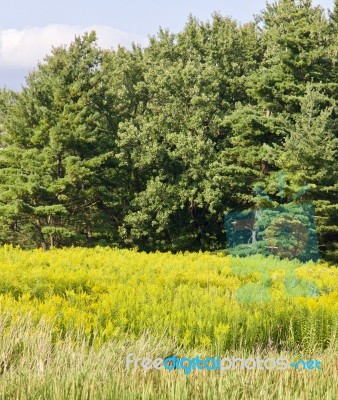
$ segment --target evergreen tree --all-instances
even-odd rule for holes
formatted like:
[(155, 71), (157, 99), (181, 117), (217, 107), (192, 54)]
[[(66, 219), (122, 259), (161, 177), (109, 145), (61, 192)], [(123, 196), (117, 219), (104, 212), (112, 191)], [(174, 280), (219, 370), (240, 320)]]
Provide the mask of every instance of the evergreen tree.
[(259, 21), (263, 24), (261, 35), (261, 44), (264, 50), (264, 56), (260, 67), (249, 83), (249, 92), (261, 107), (269, 113), (282, 113), (293, 114), (300, 111), (300, 98), (304, 95), (307, 83), (311, 82), (315, 85), (330, 90), (330, 85), (333, 81), (333, 74), (332, 70), (333, 62), (330, 52), (330, 26), (322, 8), (312, 6), (311, 0), (278, 0), (280, 1), (268, 4)]
[[(258, 216), (260, 209), (278, 205), (282, 190), (281, 173), (286, 175), (285, 190), (289, 199), (307, 183), (312, 190), (298, 198), (314, 205), (322, 249), (332, 253), (337, 232), (337, 162), (338, 118), (337, 1), (328, 19), (320, 7), (313, 6), (310, 0), (280, 0), (268, 5), (256, 22), (242, 25), (215, 12), (210, 22), (202, 22), (190, 16), (184, 30), (176, 35), (162, 28), (145, 49), (134, 45), (132, 49), (102, 50), (97, 47), (95, 33), (78, 37), (67, 47), (57, 47), (29, 76), (22, 93), (0, 90), (0, 242), (18, 244), (24, 247), (41, 246), (46, 249), (55, 246), (100, 244), (138, 247), (147, 250), (211, 250), (225, 247), (224, 212), (247, 210)], [(294, 238), (282, 237), (283, 247), (287, 249)], [(258, 185), (272, 198), (257, 196)], [(260, 233), (269, 229), (270, 219), (266, 218)], [(268, 242), (276, 233), (271, 227)], [(258, 236), (250, 228), (246, 235)]]
[(274, 157), (278, 168), (286, 174), (288, 184), (285, 189), (289, 194), (289, 199), (308, 185), (309, 189), (297, 199), (315, 206), (317, 228), (321, 245), (321, 250), (333, 250), (335, 240), (338, 230), (338, 195), (338, 141), (332, 130), (333, 123), (332, 116), (334, 106), (331, 99), (317, 91), (310, 85), (308, 85), (306, 94), (302, 100), (301, 107), (301, 113), (297, 116), (293, 131), (286, 137), (282, 146), (272, 148), (270, 154), (273, 159)]
[(97, 205), (110, 188), (105, 186), (108, 172), (115, 165), (113, 160), (114, 136), (110, 131), (109, 118), (110, 109), (106, 107), (105, 88), (101, 77), (102, 53), (95, 45), (96, 35), (92, 33), (75, 39), (68, 49), (63, 47), (56, 48), (40, 67), (27, 78), (27, 86), (19, 96), (6, 122), (5, 149), (1, 155), (2, 166), (0, 180), (1, 184), (2, 224), (10, 225), (17, 235), (32, 235), (32, 239), (44, 248), (70, 243), (85, 243), (100, 232), (103, 237), (110, 237), (110, 223)]

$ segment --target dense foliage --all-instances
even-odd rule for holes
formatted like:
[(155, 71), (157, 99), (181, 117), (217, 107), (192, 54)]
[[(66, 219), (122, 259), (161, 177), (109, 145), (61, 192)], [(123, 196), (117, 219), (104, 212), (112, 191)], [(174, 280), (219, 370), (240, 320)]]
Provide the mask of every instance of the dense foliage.
[[(144, 249), (170, 251), (205, 249), (212, 250), (226, 247), (223, 217), (225, 212), (275, 206), (279, 197), (278, 175), (281, 171), (286, 176), (285, 193), (289, 199), (306, 185), (311, 188), (295, 201), (311, 203), (315, 208), (320, 248), (327, 256), (337, 254), (338, 132), (337, 116), (338, 110), (338, 1), (329, 15), (308, 0), (280, 0), (268, 6), (255, 21), (244, 25), (215, 13), (210, 22), (202, 22), (190, 17), (183, 31), (177, 34), (161, 29), (144, 50), (136, 45), (132, 49), (102, 50), (97, 46), (95, 32), (76, 38), (70, 46), (55, 48), (28, 78), (21, 93), (0, 90), (0, 243), (18, 244), (24, 248), (43, 247), (111, 245)], [(257, 184), (273, 199), (269, 201), (257, 195)]]

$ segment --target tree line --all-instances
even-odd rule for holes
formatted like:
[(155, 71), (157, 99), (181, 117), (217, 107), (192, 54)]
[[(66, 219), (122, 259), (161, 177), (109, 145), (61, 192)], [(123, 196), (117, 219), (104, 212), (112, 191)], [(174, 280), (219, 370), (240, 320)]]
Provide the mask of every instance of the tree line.
[[(252, 210), (276, 206), (280, 195), (278, 176), (285, 175), (285, 197), (290, 199), (305, 186), (309, 188), (296, 201), (314, 205), (321, 252), (328, 257), (337, 256), (338, 208), (337, 150), (338, 138), (338, 0), (329, 14), (309, 0), (282, 0), (269, 4), (251, 23), (243, 24), (215, 12), (210, 21), (204, 22), (190, 16), (184, 29), (176, 34), (163, 29), (149, 39), (149, 45), (143, 49), (135, 43), (130, 51), (120, 46), (116, 51), (101, 49), (97, 44), (95, 31), (77, 38), (68, 46), (56, 47), (28, 76), (21, 92), (2, 89), (0, 93), (0, 243), (12, 243), (24, 248), (105, 245), (137, 248), (148, 251), (218, 250), (226, 247), (224, 214), (231, 211)], [(267, 197), (257, 195), (257, 187), (264, 188)]]

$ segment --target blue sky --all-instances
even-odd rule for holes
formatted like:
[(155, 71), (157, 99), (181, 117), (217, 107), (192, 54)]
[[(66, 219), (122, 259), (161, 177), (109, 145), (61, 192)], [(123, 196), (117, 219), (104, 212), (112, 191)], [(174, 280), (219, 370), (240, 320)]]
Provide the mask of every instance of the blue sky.
[[(228, 15), (242, 22), (247, 22), (265, 6), (265, 0), (171, 0), (162, 2), (153, 0), (124, 0), (120, 1), (98, 0), (8, 0), (1, 6), (0, 23), (0, 87), (5, 86), (18, 90), (24, 81), (24, 77), (50, 49), (52, 45), (57, 45), (69, 43), (75, 35), (81, 33), (89, 28), (97, 30), (101, 47), (116, 47), (119, 43), (127, 46), (133, 41), (146, 45), (148, 35), (155, 34), (160, 26), (176, 32), (182, 29), (190, 13), (202, 20), (210, 19), (211, 14), (215, 11), (220, 11), (222, 15)], [(319, 4), (325, 8), (332, 8), (334, 0), (313, 0), (313, 4)]]

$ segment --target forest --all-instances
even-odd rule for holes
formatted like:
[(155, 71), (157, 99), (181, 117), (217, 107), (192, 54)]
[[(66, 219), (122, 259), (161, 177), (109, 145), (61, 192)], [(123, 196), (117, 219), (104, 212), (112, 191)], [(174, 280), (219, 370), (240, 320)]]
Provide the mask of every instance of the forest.
[[(94, 31), (77, 38), (68, 46), (57, 47), (28, 75), (21, 91), (15, 92), (5, 88), (0, 90), (0, 244), (11, 244), (26, 249), (77, 246), (109, 246), (150, 251), (214, 251), (227, 248), (224, 217), (227, 213), (272, 208), (278, 205), (282, 190), (285, 202), (309, 204), (314, 207), (320, 254), (331, 261), (338, 258), (338, 118), (338, 0), (329, 13), (307, 0), (281, 0), (270, 4), (249, 23), (243, 24), (214, 12), (210, 21), (201, 21), (190, 15), (183, 31), (176, 33), (161, 28), (145, 48), (133, 43), (132, 49), (101, 49)], [(281, 189), (281, 175), (285, 178)]]

